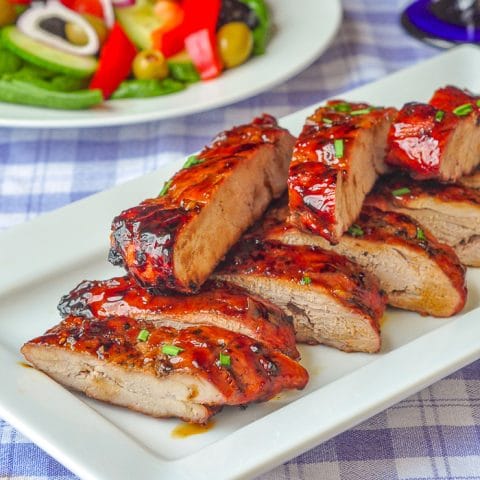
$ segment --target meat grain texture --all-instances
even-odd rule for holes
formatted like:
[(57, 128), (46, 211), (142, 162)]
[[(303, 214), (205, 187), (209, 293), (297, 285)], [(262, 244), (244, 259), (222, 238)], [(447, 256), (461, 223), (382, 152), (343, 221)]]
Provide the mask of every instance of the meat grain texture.
[(280, 306), (286, 313), (292, 317), (298, 342), (312, 344), (325, 344), (346, 351), (378, 352), (381, 346), (379, 321), (385, 309), (385, 297), (380, 291), (377, 280), (345, 257), (316, 247), (289, 245), (276, 241), (263, 240), (257, 237), (249, 237), (239, 242), (229, 253), (225, 261), (220, 265), (215, 274), (219, 278), (235, 283), (254, 293), (270, 300)]
[(20, 350), (31, 364), (64, 385), (96, 399), (122, 406), (157, 417), (177, 417), (193, 423), (204, 423), (225, 405), (241, 405), (268, 400), (285, 389), (303, 389), (308, 381), (308, 373), (296, 360), (298, 356), (292, 323), (280, 308), (241, 288), (219, 280), (205, 281), (227, 250), (253, 222), (259, 218), (272, 198), (278, 197), (285, 190), (288, 167), (294, 140), (286, 130), (279, 128), (274, 118), (266, 115), (250, 123), (225, 132), (198, 155), (190, 158), (181, 170), (163, 188), (160, 195), (122, 213), (112, 223), (110, 261), (126, 267), (131, 275), (102, 281), (85, 281), (61, 299), (59, 309), (65, 320), (41, 336), (27, 342)]
[(413, 102), (406, 104), (399, 112), (397, 117), (391, 127), (388, 137), (388, 152), (386, 160), (389, 165), (402, 169), (417, 180), (434, 179), (446, 182), (454, 182), (471, 173), (480, 163), (480, 108), (477, 103), (480, 97), (474, 95), (468, 91), (451, 86), (447, 86), (436, 91), (428, 104)]
[(467, 293), (465, 282), (465, 269), (452, 248), (439, 242), (416, 221), (405, 215), (392, 212), (383, 212), (373, 207), (364, 207), (352, 228), (344, 234), (336, 245), (332, 245), (320, 236), (301, 231), (284, 220), (288, 217), (288, 209), (284, 206), (269, 212), (269, 218), (265, 230), (265, 236), (288, 244), (301, 245), (313, 245), (332, 250), (346, 256), (377, 277), (390, 305), (400, 308), (438, 317), (449, 317), (459, 312), (465, 305)]
[(179, 329), (164, 326), (157, 328), (150, 323), (123, 317), (116, 317), (105, 320), (89, 319), (70, 316), (41, 336), (27, 342), (21, 350), (26, 359), (34, 366), (65, 386), (80, 391), (93, 398), (129, 408), (156, 417), (178, 417), (191, 423), (204, 423), (224, 405), (239, 405), (268, 400), (285, 389), (303, 389), (308, 380), (308, 374), (302, 366), (288, 356), (246, 336), (213, 326), (196, 326)]
[(374, 206), (384, 211), (394, 211), (408, 215), (416, 220), (434, 235), (441, 242), (453, 247), (463, 265), (480, 267), (480, 190), (473, 189), (459, 185), (445, 184), (434, 181), (415, 181), (406, 176), (395, 175), (380, 179), (374, 189), (366, 199), (366, 204)]
[(459, 181), (460, 184), (469, 188), (480, 189), (480, 167), (477, 167), (474, 171), (474, 172), (467, 176), (461, 177)]
[(203, 284), (199, 292), (193, 295), (185, 295), (175, 292), (159, 295), (154, 295), (138, 285), (129, 277), (118, 277), (101, 281), (84, 281), (61, 299), (58, 308), (62, 317), (75, 316), (91, 319), (105, 319), (122, 316), (149, 322), (157, 328), (164, 326), (173, 326), (177, 328), (184, 328), (190, 325), (209, 325), (219, 327), (248, 336), (257, 341), (271, 346), (294, 358), (298, 358), (299, 354), (296, 348), (293, 325), (280, 308), (266, 300), (230, 283), (218, 280), (214, 281), (210, 280)]
[(212, 144), (195, 157), (167, 183), (158, 197), (146, 200), (139, 205), (123, 212), (115, 218), (112, 225), (110, 261), (115, 264), (124, 266), (140, 285), (159, 290), (171, 289), (186, 292), (196, 292), (231, 246), (240, 238), (241, 234), (261, 216), (272, 199), (278, 197), (284, 192), (294, 140), (288, 131), (279, 127), (273, 117), (265, 115), (249, 124), (240, 126), (219, 135)]
[(300, 229), (320, 235), (332, 243), (336, 243), (359, 214), (364, 198), (373, 186), (378, 175), (386, 171), (384, 160), (388, 130), (396, 112), (394, 108), (376, 108), (364, 103), (349, 103), (339, 100), (334, 100), (319, 108), (308, 119), (295, 145), (288, 181), (289, 203), (291, 215), (290, 221)]

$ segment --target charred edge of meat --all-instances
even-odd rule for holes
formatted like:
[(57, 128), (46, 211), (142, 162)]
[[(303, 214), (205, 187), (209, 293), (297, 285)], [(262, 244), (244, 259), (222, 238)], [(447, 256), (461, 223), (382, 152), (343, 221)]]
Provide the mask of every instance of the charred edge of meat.
[[(439, 317), (447, 317), (459, 312), (465, 304), (467, 292), (465, 282), (465, 271), (451, 247), (440, 243), (426, 230), (408, 216), (388, 211), (383, 212), (373, 207), (364, 207), (355, 224), (357, 228), (355, 232), (345, 234), (337, 245), (332, 246), (322, 237), (302, 232), (284, 223), (273, 223), (270, 229), (264, 232), (267, 237), (279, 240), (289, 244), (303, 244), (320, 246), (345, 255), (378, 277), (381, 287), (387, 295), (389, 304), (401, 308)], [(278, 220), (287, 215), (285, 209), (270, 214)], [(395, 273), (395, 261), (399, 262), (398, 268), (407, 268), (404, 274)]]
[[(445, 181), (457, 181), (461, 176), (470, 173), (480, 161), (480, 132), (478, 124), (480, 110), (477, 104), (478, 97), (474, 96), (469, 92), (451, 86), (447, 86), (436, 91), (428, 104), (413, 102), (407, 103), (399, 112), (397, 117), (390, 130), (388, 140), (389, 150), (387, 156), (387, 163), (405, 170), (412, 176), (419, 179), (431, 179), (435, 178)], [(461, 113), (457, 108), (469, 108)]]
[[(172, 251), (178, 231), (192, 218), (192, 212), (181, 208), (170, 208), (162, 209), (161, 201), (147, 200), (140, 205), (125, 211), (114, 219), (112, 226), (111, 245), (109, 260), (115, 265), (121, 265), (128, 268), (129, 272), (133, 275), (139, 284), (145, 287), (152, 286), (143, 278), (150, 274), (152, 269), (166, 277), (166, 285), (176, 280), (171, 271)], [(191, 285), (196, 289), (197, 285)]]
[(389, 108), (376, 108), (364, 103), (352, 104), (339, 100), (328, 102), (326, 107), (321, 107), (308, 119), (296, 144), (289, 173), (288, 185), (289, 189), (290, 221), (300, 228), (320, 235), (335, 244), (360, 211), (363, 199), (374, 184), (377, 174), (385, 171), (384, 157), (388, 130), (396, 110)]
[(275, 305), (239, 287), (220, 280), (209, 280), (201, 287), (200, 292), (194, 295), (186, 295), (176, 292), (160, 295), (153, 295), (139, 286), (130, 277), (119, 277), (101, 281), (84, 281), (69, 293), (61, 298), (58, 308), (62, 316), (74, 315), (90, 319), (106, 319), (119, 316), (125, 316), (149, 322), (157, 327), (164, 325), (175, 325), (179, 328), (194, 324), (201, 325), (212, 325), (228, 329), (248, 336), (278, 349), (293, 358), (298, 358), (299, 354), (296, 348), (292, 323), (282, 310)]
[[(42, 336), (29, 341), (23, 348), (34, 345), (50, 348), (60, 348), (67, 352), (86, 355), (105, 365), (123, 369), (126, 373), (139, 373), (146, 380), (166, 381), (169, 386), (177, 374), (188, 381), (179, 384), (177, 390), (165, 390), (162, 395), (180, 401), (190, 401), (206, 405), (236, 405), (269, 399), (284, 389), (294, 388), (303, 389), (309, 379), (305, 369), (289, 357), (247, 337), (221, 328), (210, 326), (197, 326), (178, 330), (170, 327), (155, 328), (149, 323), (125, 317), (118, 317), (103, 321), (93, 321), (75, 317), (68, 317)], [(64, 368), (52, 361), (49, 369)], [(28, 360), (35, 364), (35, 358), (29, 355)], [(221, 355), (228, 357), (228, 361), (222, 359)]]
[[(254, 236), (247, 236), (236, 245), (215, 273), (218, 277), (235, 283), (280, 305), (293, 319), (298, 341), (309, 343), (323, 343), (347, 351), (361, 351), (376, 352), (380, 347), (379, 320), (385, 310), (386, 298), (379, 290), (378, 282), (373, 276), (366, 274), (356, 265), (345, 257), (316, 247), (308, 246), (288, 245), (272, 240), (264, 240)], [(347, 331), (358, 333), (351, 338), (347, 338)], [(334, 332), (333, 323), (337, 323), (340, 330)], [(340, 331), (346, 334), (343, 339)]]
[(454, 248), (462, 263), (469, 265), (477, 265), (480, 261), (480, 252), (468, 246), (469, 242), (475, 242), (475, 236), (480, 234), (480, 191), (459, 185), (449, 184), (444, 184), (434, 181), (416, 181), (402, 175), (386, 177), (380, 180), (373, 191), (366, 199), (366, 203), (386, 211), (391, 210), (411, 216), (428, 230), (441, 242)]
[[(113, 222), (111, 240), (113, 262), (120, 262), (114, 252), (121, 256), (128, 271), (142, 286), (159, 290), (171, 289), (191, 293), (199, 288), (231, 245), (237, 241), (241, 233), (257, 220), (273, 197), (277, 197), (283, 192), (294, 139), (287, 131), (279, 127), (273, 117), (265, 115), (249, 124), (240, 126), (221, 134), (197, 156), (194, 164), (182, 169), (168, 182), (162, 195), (123, 212)], [(237, 202), (241, 194), (243, 202)]]

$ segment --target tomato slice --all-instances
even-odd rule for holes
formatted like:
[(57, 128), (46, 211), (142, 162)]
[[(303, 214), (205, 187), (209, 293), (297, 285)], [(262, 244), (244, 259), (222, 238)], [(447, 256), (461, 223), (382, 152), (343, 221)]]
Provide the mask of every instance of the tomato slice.
[(103, 8), (101, 2), (98, 0), (61, 0), (62, 4), (74, 11), (81, 14), (88, 14), (103, 18)]

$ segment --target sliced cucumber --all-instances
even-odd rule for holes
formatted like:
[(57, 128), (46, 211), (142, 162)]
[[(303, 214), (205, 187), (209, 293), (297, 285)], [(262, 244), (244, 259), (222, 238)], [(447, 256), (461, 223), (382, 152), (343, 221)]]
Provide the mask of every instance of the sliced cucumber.
[(26, 61), (43, 68), (56, 72), (79, 78), (91, 76), (97, 68), (97, 61), (95, 57), (91, 56), (81, 56), (72, 54), (58, 50), (29, 37), (23, 33), (14, 26), (8, 26), (2, 30), (2, 34), (1, 39), (3, 47), (14, 53)]
[(151, 34), (163, 25), (162, 21), (156, 17), (153, 11), (153, 3), (147, 0), (139, 0), (134, 6), (128, 7), (115, 8), (115, 12), (117, 19), (125, 31), (128, 36), (140, 49), (145, 50), (152, 47)]

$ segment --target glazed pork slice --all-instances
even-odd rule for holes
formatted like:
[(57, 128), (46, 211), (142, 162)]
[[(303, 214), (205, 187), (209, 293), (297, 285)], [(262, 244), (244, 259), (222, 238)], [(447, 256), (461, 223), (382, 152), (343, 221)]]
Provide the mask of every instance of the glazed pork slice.
[(335, 100), (316, 110), (314, 114), (308, 118), (302, 132), (295, 145), (292, 161), (290, 166), (288, 183), (289, 201), (291, 216), (290, 221), (300, 229), (320, 235), (332, 243), (338, 242), (343, 232), (347, 230), (359, 213), (365, 196), (373, 186), (378, 174), (384, 173), (386, 169), (384, 162), (387, 134), (396, 112), (394, 108), (377, 108), (364, 103), (351, 103)]
[(480, 110), (478, 105), (479, 97), (466, 90), (451, 86), (447, 86), (436, 91), (428, 104), (416, 103), (408, 103), (400, 111), (390, 130), (388, 138), (388, 152), (386, 160), (388, 164), (406, 171), (415, 179), (436, 179), (446, 182), (454, 182), (473, 171), (480, 162)]
[(244, 231), (261, 216), (272, 199), (280, 196), (285, 191), (288, 168), (295, 139), (286, 130), (279, 127), (273, 117), (265, 115), (249, 124), (236, 127), (221, 134), (197, 156), (190, 157), (183, 169), (167, 182), (158, 197), (146, 200), (139, 205), (123, 212), (113, 220), (109, 260), (116, 265), (123, 265), (144, 288), (169, 289), (186, 292), (196, 292), (227, 251), (239, 238)]
[(62, 317), (77, 316), (92, 319), (105, 319), (117, 316), (127, 316), (138, 320), (149, 321), (157, 328), (163, 325), (181, 328), (191, 325), (211, 325), (227, 329), (250, 337), (295, 358), (299, 356), (295, 343), (295, 335), (292, 324), (280, 308), (265, 300), (237, 286), (218, 280), (209, 280), (203, 285), (198, 293), (193, 295), (185, 295), (174, 292), (162, 295), (153, 295), (141, 287), (129, 277), (119, 277), (101, 281), (84, 281), (61, 299), (58, 308)]
[(377, 352), (381, 346), (379, 322), (385, 308), (385, 297), (380, 291), (377, 280), (345, 257), (316, 247), (287, 245), (277, 242), (251, 237), (242, 240), (230, 251), (226, 259), (214, 273), (217, 277), (237, 284), (275, 303), (285, 310), (293, 319), (297, 341), (310, 344), (325, 344), (346, 351)]
[(380, 180), (366, 200), (367, 204), (372, 205), (382, 210), (390, 210), (406, 214), (418, 221), (427, 229), (441, 242), (453, 247), (462, 263), (469, 266), (480, 266), (480, 191), (458, 185), (441, 184), (435, 181), (425, 181), (421, 182), (412, 180), (405, 176), (388, 176)]
[(279, 240), (289, 244), (318, 246), (329, 249), (346, 256), (377, 277), (390, 305), (400, 308), (438, 317), (452, 316), (464, 307), (466, 299), (465, 270), (452, 248), (439, 242), (416, 221), (407, 216), (393, 212), (383, 212), (373, 207), (364, 207), (356, 222), (343, 236), (337, 245), (330, 245), (323, 237), (302, 232), (284, 221), (288, 214), (286, 207), (280, 207), (270, 211), (265, 227), (264, 235), (269, 238)]
[(461, 177), (458, 183), (464, 186), (469, 188), (480, 189), (480, 167), (477, 167), (477, 168), (474, 172), (467, 176)]
[(305, 369), (293, 359), (246, 336), (213, 326), (197, 326), (181, 329), (169, 327), (156, 328), (150, 323), (119, 316), (106, 320), (94, 320), (71, 316), (41, 336), (26, 343), (21, 350), (26, 359), (34, 366), (65, 386), (83, 392), (93, 398), (122, 406), (157, 417), (179, 417), (188, 422), (203, 423), (224, 405), (240, 405), (268, 400), (285, 389), (302, 389), (309, 379)]

